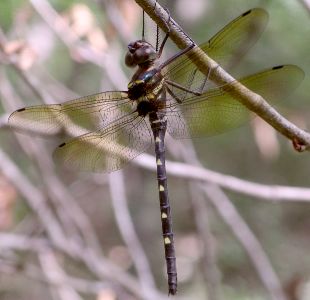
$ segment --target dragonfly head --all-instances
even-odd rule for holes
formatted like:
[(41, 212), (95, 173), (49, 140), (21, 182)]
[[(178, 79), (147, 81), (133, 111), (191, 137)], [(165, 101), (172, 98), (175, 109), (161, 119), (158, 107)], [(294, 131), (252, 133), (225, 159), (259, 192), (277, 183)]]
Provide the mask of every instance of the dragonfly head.
[(156, 51), (153, 46), (149, 43), (143, 40), (138, 40), (134, 42), (131, 42), (128, 46), (128, 50), (125, 57), (125, 62), (128, 67), (135, 67), (135, 66), (144, 64), (151, 65), (156, 60), (158, 56)]

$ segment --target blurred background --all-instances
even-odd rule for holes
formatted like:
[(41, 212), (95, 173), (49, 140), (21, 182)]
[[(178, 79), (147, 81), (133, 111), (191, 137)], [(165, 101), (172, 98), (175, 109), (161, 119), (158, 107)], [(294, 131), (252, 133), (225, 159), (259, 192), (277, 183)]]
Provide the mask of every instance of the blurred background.
[[(72, 172), (54, 164), (51, 158), (53, 149), (64, 140), (59, 137), (48, 139), (15, 133), (6, 126), (9, 113), (21, 107), (43, 103), (57, 103), (107, 90), (126, 90), (132, 71), (124, 66), (124, 56), (129, 42), (141, 37), (142, 9), (132, 0), (83, 0), (6, 0), (0, 2), (0, 125), (0, 299), (94, 299), (103, 300), (126, 299), (166, 299), (167, 289), (154, 158), (144, 155), (123, 169), (110, 175)], [(198, 182), (171, 175), (168, 179), (176, 246), (179, 285), (177, 299), (272, 299), (303, 300), (310, 299), (310, 223), (309, 154), (296, 152), (289, 141), (260, 119), (255, 117), (252, 122), (239, 129), (210, 138), (176, 142), (167, 137), (168, 159), (181, 161), (190, 156), (196, 161), (196, 156), (206, 169), (217, 172), (220, 186), (214, 186), (207, 180)], [(287, 118), (302, 129), (309, 130), (310, 50), (310, 9), (306, 2), (295, 0), (236, 0), (232, 1), (216, 0), (172, 0), (158, 2), (169, 9), (171, 15), (197, 44), (205, 42), (229, 22), (250, 8), (261, 7), (269, 12), (269, 23), (261, 38), (231, 73), (235, 76), (242, 76), (281, 64), (297, 64), (306, 72), (305, 80), (292, 96), (280, 100), (277, 109)], [(170, 41), (165, 50), (165, 58), (178, 50)], [(147, 36), (154, 36), (156, 27), (151, 24), (147, 27)], [(249, 186), (249, 182), (261, 184)], [(276, 186), (288, 186), (284, 190)]]

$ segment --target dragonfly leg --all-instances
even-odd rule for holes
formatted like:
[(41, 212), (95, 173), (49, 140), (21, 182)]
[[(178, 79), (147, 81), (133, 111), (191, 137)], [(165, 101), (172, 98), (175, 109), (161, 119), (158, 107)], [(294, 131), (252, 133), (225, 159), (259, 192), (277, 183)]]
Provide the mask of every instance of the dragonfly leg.
[[(202, 94), (204, 90), (206, 84), (210, 77), (210, 75), (212, 70), (213, 69), (209, 68), (207, 76), (206, 75), (199, 89), (200, 94)], [(219, 66), (215, 67), (218, 68), (218, 67)]]
[[(170, 33), (170, 28), (169, 24), (171, 17), (169, 10), (166, 8), (164, 8), (168, 15), (168, 20), (165, 20), (164, 22), (167, 29), (166, 34), (162, 42), (158, 51), (158, 57), (160, 58), (162, 54), (165, 44), (169, 37)], [(158, 38), (159, 34), (158, 29), (158, 24), (157, 27), (157, 36), (156, 47), (156, 51), (158, 48)], [(157, 0), (155, 3), (155, 8), (156, 6)]]
[(179, 57), (185, 54), (191, 50), (193, 47), (194, 49), (195, 44), (193, 41), (191, 44), (167, 60), (162, 64), (160, 65), (158, 69), (159, 71), (163, 69), (165, 67), (171, 63)]
[[(183, 100), (176, 96), (173, 92), (168, 86), (169, 85), (181, 90), (197, 96), (203, 95), (202, 94), (206, 91), (204, 91), (206, 83), (207, 83), (210, 77), (211, 71), (211, 69), (209, 69), (208, 74), (204, 79), (198, 90), (194, 90), (190, 88), (192, 83), (193, 83), (195, 76), (198, 70), (199, 69), (195, 69), (193, 73), (192, 72), (191, 77), (189, 81), (188, 87), (183, 86), (173, 81), (169, 80), (165, 80), (166, 84), (166, 88), (168, 92), (178, 103), (182, 103), (184, 101)], [(185, 98), (186, 94), (184, 97)]]
[(176, 100), (177, 103), (181, 104), (182, 102), (182, 101), (179, 97), (175, 95), (171, 89), (166, 85), (166, 89), (169, 95), (175, 100)]
[[(160, 46), (159, 48), (159, 44), (159, 27), (157, 24), (156, 35), (156, 51), (158, 54), (158, 58), (162, 57), (161, 56), (166, 42), (169, 37), (170, 32), (170, 28), (169, 24), (171, 17), (170, 12), (168, 9), (164, 7), (164, 8), (168, 15), (168, 21), (164, 20), (164, 23), (166, 27), (166, 33), (165, 37), (162, 42)], [(143, 19), (142, 36), (142, 40), (145, 41), (145, 11), (143, 10)], [(156, 0), (153, 8), (155, 11), (156, 6), (158, 1)], [(158, 51), (158, 47), (159, 49)]]
[(192, 94), (198, 96), (202, 95), (202, 92), (200, 91), (195, 91), (187, 88), (175, 82), (169, 80), (165, 80), (166, 83), (169, 84), (169, 85), (181, 90)]

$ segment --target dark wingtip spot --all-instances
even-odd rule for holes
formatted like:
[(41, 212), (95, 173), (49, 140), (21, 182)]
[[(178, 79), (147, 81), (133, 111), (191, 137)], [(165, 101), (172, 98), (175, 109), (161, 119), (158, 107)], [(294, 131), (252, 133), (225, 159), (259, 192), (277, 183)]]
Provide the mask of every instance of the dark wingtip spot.
[(58, 148), (60, 148), (66, 145), (66, 143), (63, 143), (59, 145)]
[(243, 17), (251, 13), (252, 10), (250, 10), (246, 11), (246, 12), (242, 14), (242, 18)]
[(22, 109), (18, 109), (17, 112), (21, 112), (26, 110), (26, 108), (20, 108)]
[(281, 66), (276, 66), (271, 69), (274, 70), (280, 69), (284, 67), (283, 65), (279, 65)]

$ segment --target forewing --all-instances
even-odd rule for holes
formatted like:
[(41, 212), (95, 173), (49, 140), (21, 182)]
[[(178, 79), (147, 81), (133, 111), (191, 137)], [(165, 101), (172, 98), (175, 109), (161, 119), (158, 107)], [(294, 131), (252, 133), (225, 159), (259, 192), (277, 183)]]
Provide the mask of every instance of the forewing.
[(76, 170), (99, 172), (111, 172), (120, 169), (129, 161), (148, 149), (152, 142), (152, 137), (149, 125), (144, 118), (139, 117), (136, 113), (126, 116), (110, 124), (104, 128), (81, 136), (73, 139), (68, 142), (61, 145), (55, 150), (54, 155), (55, 161), (71, 169)]
[(264, 10), (260, 8), (254, 8), (244, 13), (227, 25), (206, 43), (200, 46), (207, 54), (225, 69), (234, 64), (236, 59), (240, 59), (256, 42), (264, 30), (268, 22), (268, 13)]
[[(199, 46), (205, 53), (225, 69), (228, 69), (234, 65), (255, 43), (265, 28), (268, 20), (268, 15), (266, 11), (260, 8), (255, 8), (246, 12), (231, 22), (227, 25), (207, 42)], [(193, 50), (190, 50), (186, 55), (182, 55), (167, 66), (163, 71), (167, 79), (177, 83), (187, 88), (195, 91), (206, 90), (209, 86), (204, 84), (207, 76), (199, 71), (193, 62), (194, 58), (192, 56)], [(176, 88), (172, 88), (174, 93), (181, 99), (187, 98), (188, 94)]]
[[(181, 104), (172, 104), (167, 108), (168, 132), (175, 138), (183, 138), (215, 135), (240, 126), (250, 119), (251, 114), (248, 109), (228, 94), (220, 89), (214, 89), (199, 96), (195, 96), (188, 98)], [(292, 65), (286, 65), (273, 68), (244, 78), (239, 80), (240, 82), (251, 90), (259, 94), (271, 103), (273, 103), (288, 95), (300, 84), (304, 77), (304, 73), (299, 67)]]
[(128, 98), (126, 92), (117, 92), (105, 92), (84, 97), (66, 102), (61, 104), (47, 105), (41, 105), (23, 108), (16, 111), (11, 114), (8, 121), (12, 128), (22, 131), (35, 133), (41, 135), (54, 135), (64, 131), (70, 135), (80, 135), (82, 129), (85, 132), (94, 131), (104, 126), (126, 114), (132, 112), (132, 103)]

